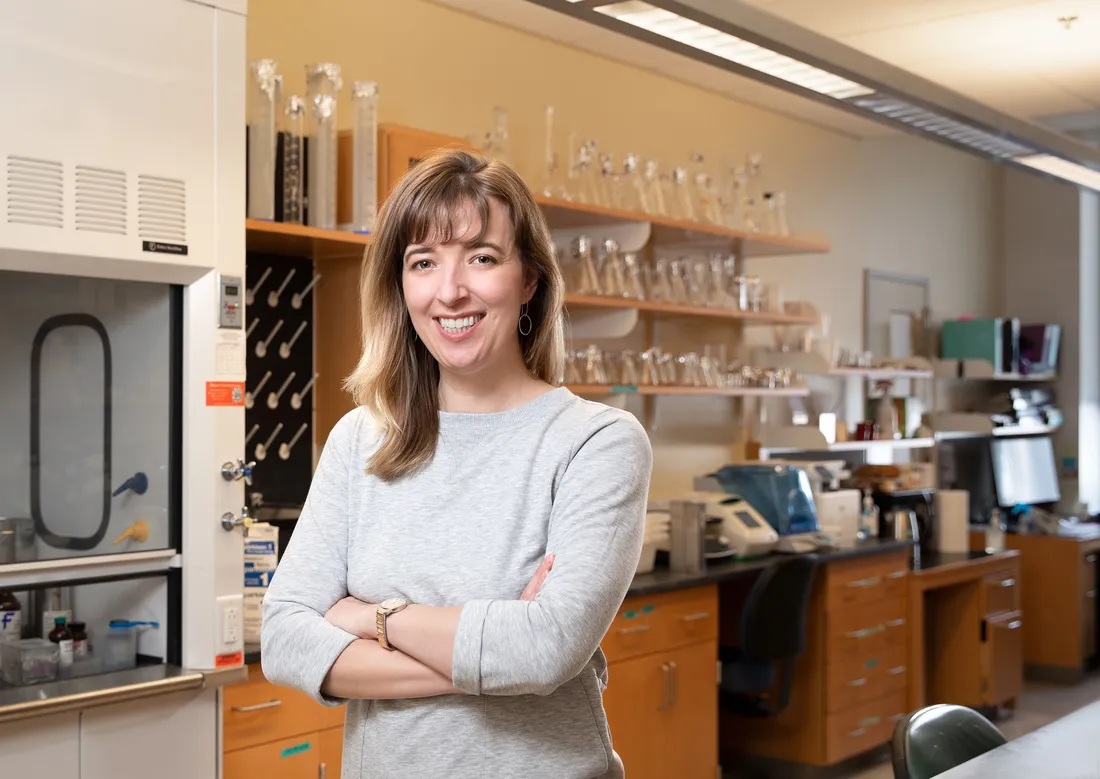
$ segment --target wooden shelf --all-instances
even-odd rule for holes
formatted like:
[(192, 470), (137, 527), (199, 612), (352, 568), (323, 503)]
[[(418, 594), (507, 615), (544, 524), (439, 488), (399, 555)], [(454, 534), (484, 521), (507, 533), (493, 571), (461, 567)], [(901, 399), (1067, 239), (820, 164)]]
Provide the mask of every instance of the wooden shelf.
[(659, 246), (687, 246), (731, 250), (740, 249), (745, 257), (783, 256), (826, 253), (831, 250), (828, 241), (802, 237), (785, 237), (734, 230), (720, 226), (580, 203), (536, 195), (536, 200), (542, 208), (551, 229), (597, 228), (601, 226), (629, 222), (650, 223), (652, 227), (652, 242)]
[(576, 395), (600, 395), (623, 394), (654, 396), (713, 396), (736, 397), (803, 397), (809, 395), (809, 389), (802, 387), (772, 389), (755, 387), (704, 387), (665, 385), (640, 385), (636, 386), (618, 385), (566, 385)]
[(865, 451), (875, 449), (890, 449), (894, 450), (931, 448), (935, 446), (937, 440), (933, 438), (922, 438), (918, 439), (874, 440), (867, 441), (853, 440), (824, 445), (823, 447), (803, 447), (791, 446), (761, 447), (761, 456), (788, 454), (792, 453), (810, 451), (845, 452)]
[(933, 370), (881, 368), (857, 368), (839, 367), (830, 369), (828, 375), (851, 377), (860, 377), (875, 380), (908, 379), (922, 379), (933, 378)]
[(813, 325), (817, 320), (813, 317), (797, 316), (779, 313), (742, 311), (733, 309), (717, 308), (702, 308), (693, 306), (653, 301), (646, 301), (618, 297), (568, 294), (566, 298), (566, 307), (587, 308), (635, 309), (641, 312), (672, 317), (699, 318), (711, 318), (743, 321), (747, 324), (770, 324)]
[(369, 235), (254, 219), (246, 219), (246, 251), (309, 257), (316, 259), (336, 259), (340, 258), (361, 259), (370, 239)]

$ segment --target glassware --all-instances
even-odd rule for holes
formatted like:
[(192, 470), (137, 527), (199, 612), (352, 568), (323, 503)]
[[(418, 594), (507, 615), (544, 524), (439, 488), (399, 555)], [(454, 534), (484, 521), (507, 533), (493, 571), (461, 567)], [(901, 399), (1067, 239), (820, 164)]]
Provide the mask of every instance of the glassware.
[(617, 297), (626, 297), (626, 280), (618, 243), (610, 238), (603, 242), (603, 252), (601, 256), (599, 265), (600, 287), (602, 294)]
[(745, 176), (745, 196), (743, 213), (744, 217), (745, 229), (754, 232), (760, 232), (761, 216), (758, 210), (762, 208), (764, 194), (762, 189), (761, 176), (762, 155), (758, 153), (751, 153), (746, 157)]
[(647, 193), (646, 183), (639, 168), (639, 161), (636, 154), (629, 153), (624, 157), (623, 176), (626, 184), (623, 193), (623, 208), (648, 213), (650, 209)]
[(639, 359), (637, 353), (631, 350), (624, 350), (621, 354), (621, 367), (620, 384), (627, 386), (635, 386), (639, 385), (641, 372), (639, 365)]
[(677, 166), (672, 169), (672, 177), (675, 193), (674, 201), (676, 205), (671, 217), (689, 221), (696, 221), (696, 213), (694, 205), (694, 198), (691, 186), (688, 184), (686, 167)]
[(785, 192), (781, 191), (775, 194), (775, 203), (777, 230), (776, 234), (783, 237), (789, 237), (791, 233), (787, 216), (787, 198)]
[(623, 259), (625, 283), (623, 294), (626, 297), (637, 300), (646, 300), (645, 281), (643, 277), (641, 262), (637, 254), (632, 252), (623, 255)]
[(337, 96), (342, 86), (340, 65), (332, 63), (323, 63), (307, 67), (307, 97), (313, 116), (308, 153), (308, 221), (311, 226), (329, 229), (336, 229), (337, 153)]
[(353, 141), (353, 213), (351, 229), (362, 234), (373, 232), (376, 220), (378, 187), (377, 180), (378, 101), (379, 97), (378, 83), (369, 81), (357, 81), (353, 83), (352, 96), (354, 116)]
[(304, 184), (303, 157), (305, 137), (305, 106), (301, 97), (291, 96), (287, 101), (284, 119), (285, 123), (282, 135), (283, 143), (282, 221), (293, 224), (302, 224), (304, 217)]
[(687, 305), (691, 303), (691, 299), (686, 285), (685, 276), (685, 269), (683, 260), (676, 259), (669, 261), (669, 278), (671, 293), (670, 301), (682, 305)]
[(644, 201), (648, 206), (647, 213), (663, 216), (669, 216), (667, 206), (658, 171), (658, 162), (651, 159), (645, 162), (644, 177), (646, 192)]
[(646, 267), (649, 297), (650, 300), (661, 302), (675, 302), (673, 295), (671, 279), (671, 272), (666, 258), (657, 258), (652, 265)]
[(566, 199), (567, 194), (563, 185), (560, 180), (559, 159), (554, 147), (554, 136), (553, 132), (554, 118), (554, 107), (548, 104), (544, 111), (544, 169), (543, 196)]
[(763, 196), (763, 211), (760, 228), (760, 231), (769, 235), (778, 235), (778, 223), (776, 209), (776, 204), (773, 193), (767, 191)]
[(591, 243), (589, 237), (581, 235), (574, 239), (572, 243), (572, 258), (576, 266), (575, 272), (576, 284), (576, 293), (582, 295), (601, 295), (601, 289), (599, 277), (591, 252)]
[(608, 383), (604, 365), (602, 352), (597, 345), (591, 344), (587, 348), (584, 354), (585, 363), (584, 368), (584, 376), (586, 384), (604, 385)]
[(250, 64), (251, 79), (250, 112), (248, 127), (248, 198), (247, 217), (274, 221), (275, 215), (275, 174), (277, 151), (278, 112), (281, 102), (281, 77), (277, 75), (277, 63), (270, 59), (259, 59)]
[(492, 134), (492, 153), (494, 157), (509, 166), (514, 168), (514, 162), (508, 125), (508, 114), (505, 108), (498, 106), (493, 108), (494, 122), (494, 128)]

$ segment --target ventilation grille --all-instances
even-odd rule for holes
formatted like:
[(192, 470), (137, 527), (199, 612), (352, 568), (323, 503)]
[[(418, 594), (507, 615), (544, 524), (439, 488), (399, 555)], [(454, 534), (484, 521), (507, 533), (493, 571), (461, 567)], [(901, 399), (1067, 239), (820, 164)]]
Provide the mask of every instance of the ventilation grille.
[(77, 230), (126, 235), (127, 231), (127, 185), (126, 176), (123, 172), (77, 165), (75, 171), (75, 226)]
[(6, 210), (8, 223), (63, 228), (63, 170), (60, 162), (11, 155), (7, 159), (6, 173), (7, 183), (7, 197)]
[(185, 185), (182, 180), (143, 175), (138, 176), (138, 231), (140, 239), (186, 244), (186, 212)]

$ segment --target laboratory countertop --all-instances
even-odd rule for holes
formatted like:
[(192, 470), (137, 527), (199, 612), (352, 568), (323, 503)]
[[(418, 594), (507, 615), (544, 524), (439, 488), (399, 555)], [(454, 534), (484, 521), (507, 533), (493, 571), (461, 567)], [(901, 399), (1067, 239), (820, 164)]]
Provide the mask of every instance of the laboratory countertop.
[[(711, 562), (699, 573), (682, 573), (661, 569), (635, 576), (627, 596), (648, 595), (670, 590), (683, 589), (717, 583), (762, 570), (784, 555), (773, 554), (758, 559), (730, 562)], [(821, 563), (837, 562), (842, 560), (912, 548), (913, 542), (908, 540), (872, 539), (849, 546), (823, 548), (815, 552)]]
[(0, 723), (89, 708), (188, 690), (195, 690), (219, 684), (233, 683), (247, 678), (247, 669), (239, 667), (218, 671), (196, 671), (165, 664), (142, 665), (128, 670), (98, 674), (46, 683), (0, 689)]

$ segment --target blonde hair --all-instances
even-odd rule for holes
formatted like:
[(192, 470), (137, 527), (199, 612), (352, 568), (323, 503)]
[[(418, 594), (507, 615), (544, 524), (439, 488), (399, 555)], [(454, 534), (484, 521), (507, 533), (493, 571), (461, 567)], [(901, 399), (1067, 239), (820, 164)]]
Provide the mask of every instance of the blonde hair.
[(525, 311), (533, 323), (527, 336), (517, 332), (526, 366), (532, 375), (554, 386), (561, 384), (565, 357), (563, 327), (564, 283), (544, 216), (521, 178), (505, 164), (465, 151), (441, 150), (418, 162), (402, 179), (380, 209), (376, 229), (364, 257), (360, 282), (362, 353), (357, 366), (343, 384), (357, 403), (370, 411), (384, 438), (367, 463), (366, 472), (390, 482), (415, 472), (433, 456), (439, 432), (438, 362), (415, 335), (403, 295), (402, 272), (404, 253), (409, 245), (430, 240), (446, 243), (452, 239), (455, 215), (468, 204), (480, 214), (482, 234), (489, 224), (489, 200), (493, 197), (505, 206), (514, 234), (514, 243), (528, 280), (533, 273), (538, 283)]

